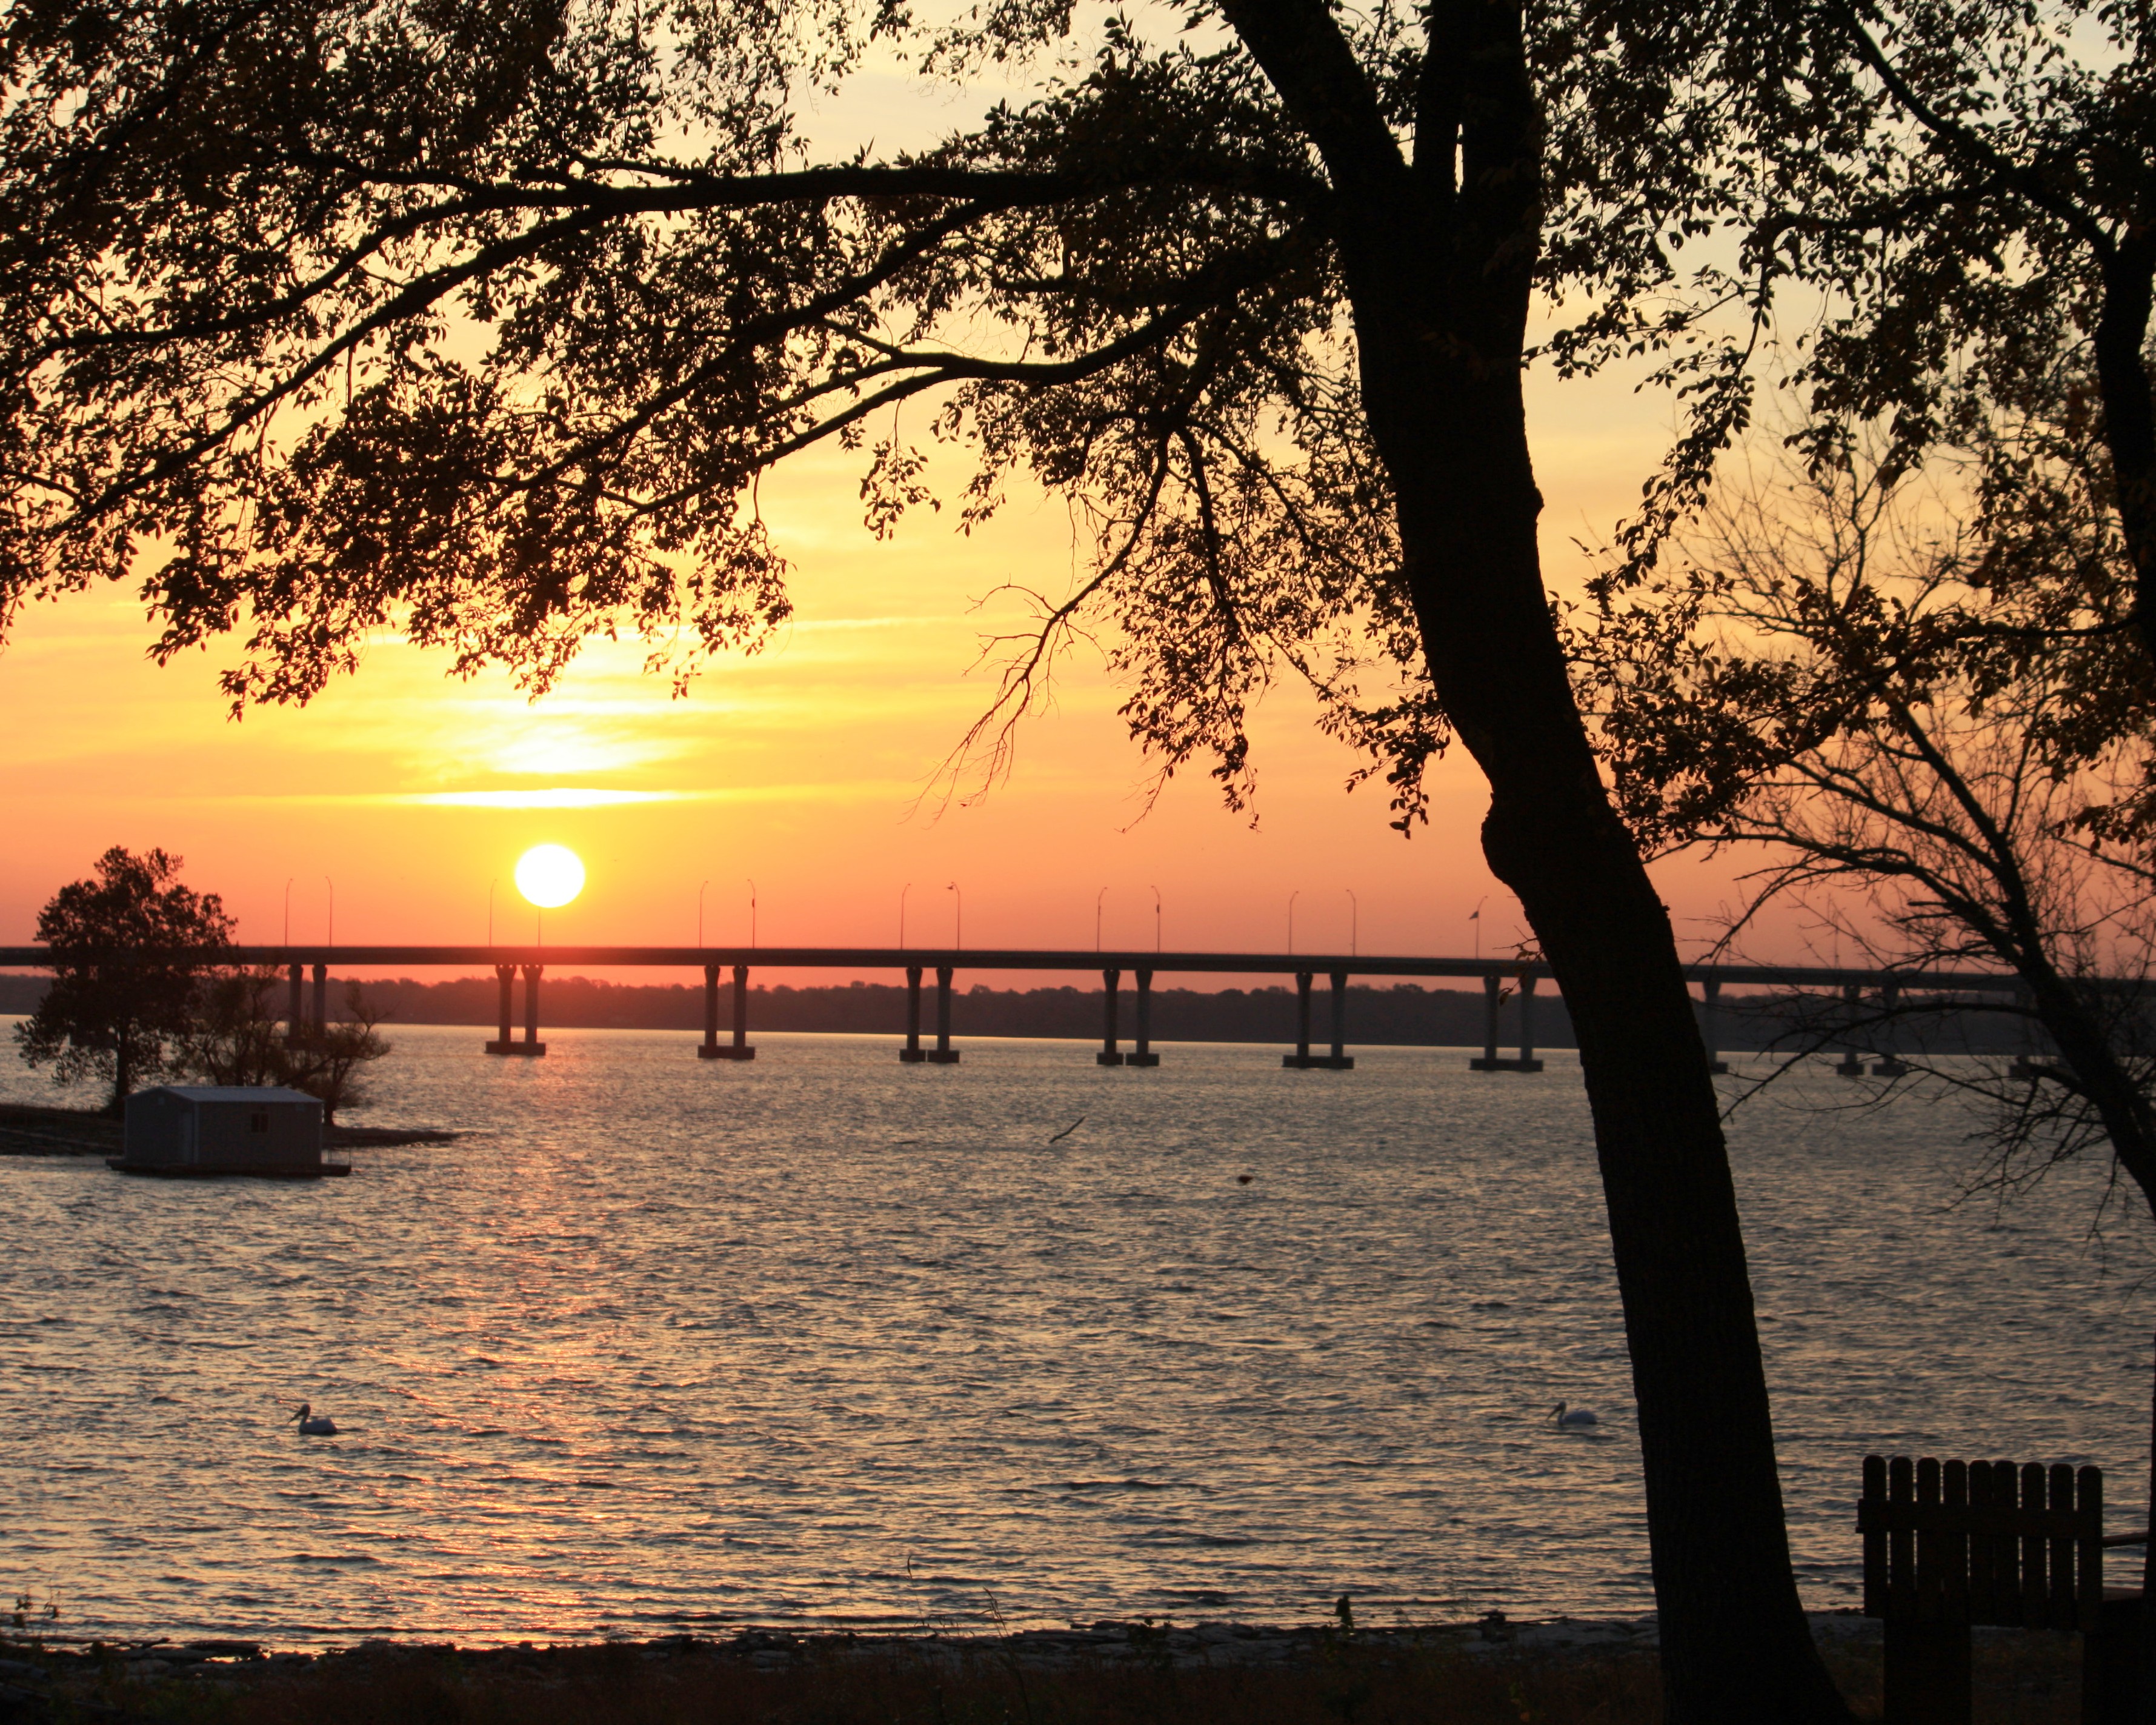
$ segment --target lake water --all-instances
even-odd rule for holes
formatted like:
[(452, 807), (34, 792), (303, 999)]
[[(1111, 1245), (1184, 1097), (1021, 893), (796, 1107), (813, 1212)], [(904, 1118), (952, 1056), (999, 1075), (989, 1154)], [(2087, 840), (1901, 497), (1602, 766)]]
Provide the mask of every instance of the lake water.
[[(1276, 1048), (1169, 1045), (1158, 1071), (1101, 1070), (1077, 1043), (969, 1042), (957, 1067), (901, 1067), (889, 1039), (765, 1036), (752, 1065), (696, 1061), (686, 1035), (557, 1030), (543, 1061), (485, 1059), (480, 1029), (401, 1029), (367, 1122), (467, 1129), (456, 1144), (358, 1152), (352, 1179), (295, 1185), (134, 1180), (90, 1159), (0, 1159), (0, 1584), (59, 1599), (61, 1628), (81, 1634), (249, 1633), (295, 1645), (382, 1633), (480, 1641), (665, 1632), (739, 1622), (1087, 1621), (1111, 1615), (1306, 1621), (1348, 1591), (1364, 1619), (1640, 1613), (1651, 1608), (1627, 1370), (1580, 1079), (1566, 1054), (1540, 1076), (1471, 1075), (1460, 1050), (1363, 1050), (1354, 1073), (1282, 1071)], [(1849, 1092), (1822, 1069), (1782, 1104), (1748, 1109), (1733, 1135), (1803, 1589), (1815, 1606), (1853, 1600), (1857, 1458), (1873, 1448), (2101, 1463), (2120, 1527), (2137, 1519), (2147, 1462), (2149, 1227), (2129, 1205), (2091, 1243), (2104, 1171), (2072, 1168), (2009, 1206), (1953, 1203), (1970, 1121), (1937, 1099), (1821, 1112)], [(304, 1398), (344, 1431), (305, 1440), (280, 1420)], [(1601, 1413), (1593, 1433), (1558, 1432), (1547, 1414), (1559, 1398)], [(42, 1081), (6, 1057), (0, 1096), (44, 1100)]]

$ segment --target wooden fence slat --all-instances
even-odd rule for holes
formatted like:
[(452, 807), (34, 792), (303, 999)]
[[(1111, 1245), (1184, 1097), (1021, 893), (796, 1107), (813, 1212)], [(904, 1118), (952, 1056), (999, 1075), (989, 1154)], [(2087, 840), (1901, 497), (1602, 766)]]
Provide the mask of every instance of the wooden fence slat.
[(1918, 1459), (1916, 1471), (1916, 1499), (1919, 1507), (1934, 1512), (1917, 1524), (1915, 1543), (1916, 1563), (1916, 1611), (1919, 1620), (1937, 1620), (1943, 1614), (1943, 1601), (1942, 1537), (1937, 1528), (1941, 1496), (1941, 1468), (1938, 1459), (1928, 1456)]
[(1969, 1536), (1966, 1518), (1968, 1509), (1968, 1466), (1963, 1460), (1949, 1460), (1943, 1465), (1942, 1504), (1949, 1517), (1959, 1517), (1935, 1536), (1943, 1568), (1941, 1604), (1943, 1617), (1949, 1622), (1969, 1622)]
[[(1890, 1608), (1892, 1614), (1906, 1619), (1916, 1616), (1913, 1530), (1905, 1524), (1892, 1526), (1888, 1535)], [(1897, 1506), (1913, 1504), (1914, 1487), (1912, 1458), (1896, 1455), (1889, 1461), (1889, 1502)]]
[[(1994, 1616), (1989, 1620), (1997, 1625), (2016, 1624), (2020, 1620), (2020, 1546), (2018, 1536), (2002, 1531), (1992, 1534), (1994, 1579)], [(2019, 1468), (2011, 1461), (2000, 1459), (1992, 1462), (1994, 1507), (2011, 1509), (2019, 1503)]]
[(1989, 1533), (1978, 1530), (1978, 1519), (1989, 1512), (1993, 1505), (1993, 1467), (1989, 1461), (1977, 1461), (1969, 1466), (1969, 1489), (1972, 1531), (1969, 1544), (1969, 1584), (1971, 1621), (1981, 1623), (1992, 1622), (1996, 1611), (1994, 1585), (1994, 1539)]
[[(2025, 1533), (2021, 1542), (2021, 1625), (2030, 1629), (2046, 1626), (2049, 1613), (2049, 1594), (2046, 1573), (2047, 1543), (2040, 1532)], [(2020, 1473), (2020, 1502), (2024, 1511), (2041, 1511), (2046, 1507), (2046, 1470), (2039, 1463), (2025, 1464)]]
[[(2049, 1589), (2049, 1623), (2055, 1629), (2069, 1630), (2079, 1627), (2074, 1592), (2077, 1570), (2074, 1537), (2053, 1532), (2047, 1555)], [(2050, 1507), (2055, 1512), (2066, 1511), (2070, 1516), (2075, 1508), (2075, 1476), (2073, 1469), (2066, 1464), (2054, 1464), (2048, 1471)]]
[(2076, 1625), (2086, 1633), (2097, 1628), (2103, 1594), (2102, 1568), (2102, 1486), (2101, 1469), (2086, 1466), (2078, 1471), (2078, 1509), (2086, 1523), (2078, 1547), (2077, 1620)]
[(1863, 1557), (1864, 1612), (1868, 1616), (1882, 1616), (1887, 1607), (1888, 1591), (1887, 1536), (1882, 1527), (1868, 1521), (1866, 1513), (1874, 1505), (1885, 1506), (1887, 1486), (1887, 1464), (1884, 1456), (1869, 1454), (1863, 1460), (1859, 1518)]

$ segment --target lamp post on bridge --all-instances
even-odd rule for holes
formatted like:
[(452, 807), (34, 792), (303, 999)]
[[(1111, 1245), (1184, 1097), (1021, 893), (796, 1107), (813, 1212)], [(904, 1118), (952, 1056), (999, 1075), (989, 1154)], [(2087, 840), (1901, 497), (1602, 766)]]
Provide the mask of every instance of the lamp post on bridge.
[(1353, 890), (1342, 888), (1351, 901), (1351, 956), (1358, 956), (1359, 933), (1359, 901)]
[(898, 947), (902, 951), (906, 947), (906, 901), (911, 885), (910, 881), (902, 885), (898, 912)]
[(963, 950), (963, 893), (957, 883), (953, 881), (947, 884), (947, 889), (954, 894), (954, 951)]
[(1162, 952), (1162, 902), (1160, 891), (1156, 885), (1150, 887), (1155, 899), (1156, 924), (1156, 953)]
[(697, 901), (697, 947), (701, 952), (704, 944), (704, 898), (710, 882), (707, 878), (700, 883)]
[(749, 906), (751, 913), (752, 950), (757, 946), (757, 896), (756, 883), (752, 878), (746, 877), (749, 889)]
[(1291, 957), (1294, 950), (1294, 920), (1295, 905), (1300, 889), (1291, 892), (1287, 903), (1287, 953)]
[(1096, 896), (1096, 949), (1098, 953), (1102, 948), (1102, 918), (1106, 893), (1109, 889), (1104, 886)]

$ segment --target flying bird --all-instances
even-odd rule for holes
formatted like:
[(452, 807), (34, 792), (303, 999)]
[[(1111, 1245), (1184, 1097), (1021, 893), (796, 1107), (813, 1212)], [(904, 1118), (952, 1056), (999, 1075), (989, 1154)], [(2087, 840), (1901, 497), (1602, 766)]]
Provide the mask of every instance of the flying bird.
[(1068, 1136), (1083, 1124), (1086, 1117), (1081, 1115), (1070, 1126), (1055, 1134), (1046, 1142), (1052, 1144)]

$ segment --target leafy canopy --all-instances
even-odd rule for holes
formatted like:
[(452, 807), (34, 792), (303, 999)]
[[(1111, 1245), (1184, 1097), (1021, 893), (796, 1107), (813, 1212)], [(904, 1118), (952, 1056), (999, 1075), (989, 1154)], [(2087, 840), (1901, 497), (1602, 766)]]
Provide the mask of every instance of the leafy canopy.
[[(234, 701), (305, 700), (383, 626), (543, 689), (588, 637), (634, 633), (678, 679), (714, 650), (755, 647), (786, 614), (785, 562), (756, 512), (756, 478), (788, 454), (832, 438), (861, 452), (865, 521), (879, 534), (927, 498), (919, 436), (967, 443), (978, 460), (957, 515), (977, 524), (1019, 475), (1066, 496), (1091, 536), (1091, 566), (1016, 641), (1001, 711), (1023, 711), (1072, 629), (1108, 625), (1132, 728), (1167, 769), (1207, 756), (1234, 799), (1247, 784), (1246, 705), (1284, 665), (1316, 685), (1338, 730), (1389, 755), (1409, 814), (1420, 764), (1448, 736), (1420, 670), (1419, 627), (1397, 578), (1393, 474), (1375, 454), (1363, 404), (1353, 299), (1334, 243), (1342, 198), (1395, 198), (1404, 246), (1441, 243), (1457, 183), (1461, 102), (1476, 87), (1469, 0), (1334, 13), (1356, 89), (1397, 146), (1371, 184), (1338, 184), (1260, 73), (1242, 38), (1294, 0), (1157, 7), (1080, 23), (1060, 0), (1001, 0), (937, 23), (896, 3), (646, 0), (25, 0), (0, 37), (0, 614), (100, 578), (141, 582), (166, 655), (234, 630), (248, 650), (225, 684)], [(1806, 7), (1594, 0), (1533, 8), (1523, 24), (1546, 125), (1541, 284), (1582, 314), (1553, 346), (1569, 369), (1647, 351), (1698, 397), (1690, 473), (1739, 421), (1757, 307), (1743, 269), (1677, 263), (1680, 245), (1753, 220), (1796, 158), (1840, 162), (1867, 124), (1835, 14)], [(992, 68), (1019, 93), (929, 147), (823, 160), (803, 142), (803, 103), (832, 97), (874, 56), (954, 84)]]

